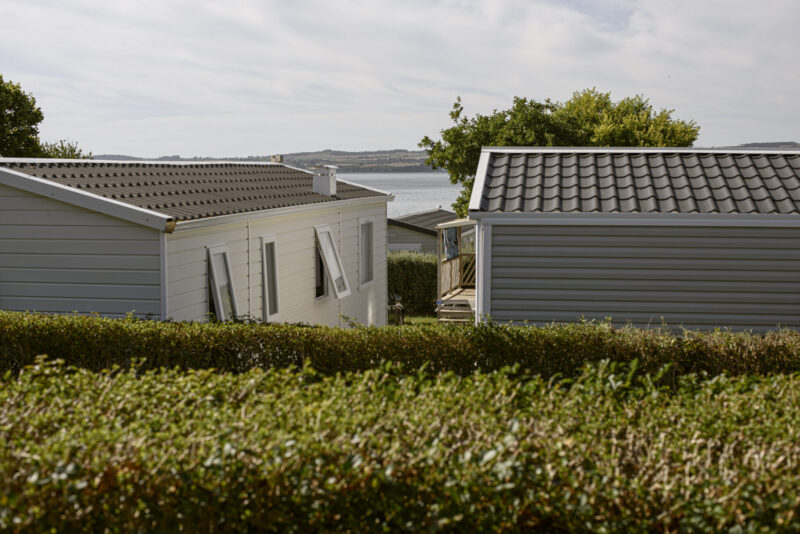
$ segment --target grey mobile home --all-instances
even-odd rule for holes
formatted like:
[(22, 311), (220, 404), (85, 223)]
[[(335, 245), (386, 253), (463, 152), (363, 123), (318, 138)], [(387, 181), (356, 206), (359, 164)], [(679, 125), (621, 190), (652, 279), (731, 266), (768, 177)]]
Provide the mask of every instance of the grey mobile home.
[(800, 152), (696, 149), (524, 148), (484, 148), (468, 212), (477, 229), (476, 317), (504, 321), (542, 323), (611, 318), (614, 323), (647, 326), (667, 325), (706, 329), (717, 327), (763, 330), (778, 327), (800, 328)]

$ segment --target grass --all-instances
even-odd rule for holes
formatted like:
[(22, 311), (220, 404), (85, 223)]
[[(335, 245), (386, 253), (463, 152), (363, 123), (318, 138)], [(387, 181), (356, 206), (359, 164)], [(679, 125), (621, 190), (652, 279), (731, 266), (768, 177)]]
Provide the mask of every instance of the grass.
[(426, 315), (412, 315), (404, 317), (404, 326), (434, 326), (438, 324), (438, 320), (436, 316)]

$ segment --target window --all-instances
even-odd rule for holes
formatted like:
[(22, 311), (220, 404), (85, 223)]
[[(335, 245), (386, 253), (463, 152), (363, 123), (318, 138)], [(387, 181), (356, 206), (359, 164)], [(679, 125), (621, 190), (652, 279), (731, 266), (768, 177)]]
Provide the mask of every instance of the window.
[(320, 299), (326, 297), (328, 293), (327, 281), (327, 277), (323, 260), (318, 245), (315, 248), (315, 265), (316, 287), (315, 298)]
[(261, 238), (262, 248), (262, 267), (263, 317), (264, 321), (275, 321), (279, 312), (279, 305), (278, 282), (277, 263), (276, 240), (274, 236), (264, 236)]
[[(317, 249), (324, 268), (324, 273), (323, 273), (318, 261), (317, 274), (317, 294), (319, 297), (320, 278), (327, 274), (337, 298), (342, 298), (350, 294), (350, 290), (335, 243), (333, 239), (330, 227), (326, 225), (315, 228), (317, 243)], [(325, 282), (323, 279), (322, 283), (324, 286)]]
[(235, 292), (228, 254), (227, 246), (222, 245), (208, 248), (209, 272), (210, 275), (209, 280), (214, 308), (214, 312), (219, 320), (228, 320), (237, 317), (238, 313)]
[(374, 219), (370, 218), (359, 219), (359, 241), (360, 263), (359, 276), (361, 285), (365, 285), (374, 280)]

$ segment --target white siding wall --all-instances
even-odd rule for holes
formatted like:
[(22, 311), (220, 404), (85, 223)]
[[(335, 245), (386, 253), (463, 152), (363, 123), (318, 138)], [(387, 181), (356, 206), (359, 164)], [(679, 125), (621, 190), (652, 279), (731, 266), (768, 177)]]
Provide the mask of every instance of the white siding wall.
[(160, 287), (159, 232), (111, 217), (9, 187), (0, 185), (0, 309), (21, 311), (98, 313), (109, 316), (121, 316), (134, 311), (138, 316), (160, 318)]
[(527, 321), (538, 323), (573, 321), (582, 316), (590, 320), (612, 317), (615, 323), (659, 326), (664, 321), (670, 326), (706, 329), (718, 326), (762, 330), (777, 326), (800, 327), (800, 230), (788, 228), (582, 226), (528, 226), (492, 225), (490, 317), (499, 321)]
[[(282, 322), (302, 322), (335, 326), (348, 324), (346, 317), (363, 324), (385, 324), (387, 300), (386, 257), (386, 203), (374, 204), (344, 208), (322, 208), (300, 214), (258, 219), (221, 226), (180, 231), (167, 235), (168, 267), (168, 316), (178, 320), (205, 320), (209, 310), (207, 296), (207, 246), (225, 244), (228, 248), (240, 315), (263, 320), (262, 263), (260, 235), (275, 235), (276, 243), (280, 314), (278, 320)], [(339, 248), (343, 265), (352, 293), (340, 301), (331, 292), (327, 298), (315, 300), (315, 241), (314, 226), (329, 224)], [(373, 216), (375, 225), (375, 282), (359, 288), (358, 233), (358, 218)]]
[(390, 250), (413, 250), (428, 253), (437, 253), (437, 239), (435, 235), (430, 235), (415, 231), (395, 225), (388, 225), (388, 241)]

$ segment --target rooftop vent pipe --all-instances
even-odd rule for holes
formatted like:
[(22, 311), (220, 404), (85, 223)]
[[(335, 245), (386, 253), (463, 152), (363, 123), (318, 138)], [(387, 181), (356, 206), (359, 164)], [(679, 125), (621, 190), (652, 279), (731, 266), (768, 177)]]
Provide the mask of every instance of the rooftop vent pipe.
[(313, 180), (313, 192), (323, 195), (332, 197), (336, 196), (336, 171), (338, 167), (331, 165), (325, 165), (321, 164), (315, 166), (314, 169), (315, 174)]

